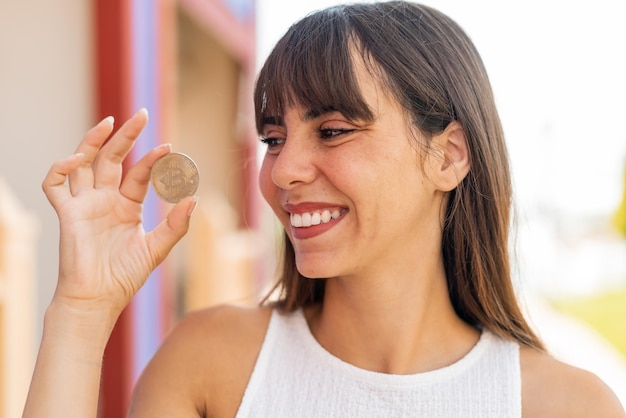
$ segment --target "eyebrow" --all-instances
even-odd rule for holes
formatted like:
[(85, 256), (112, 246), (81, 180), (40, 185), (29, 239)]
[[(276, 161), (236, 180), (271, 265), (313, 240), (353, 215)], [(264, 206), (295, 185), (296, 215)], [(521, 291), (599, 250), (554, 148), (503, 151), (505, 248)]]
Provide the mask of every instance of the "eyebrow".
[[(306, 111), (301, 119), (303, 121), (310, 121), (319, 117), (339, 111), (335, 107), (331, 106), (325, 106), (320, 108), (312, 109)], [(284, 125), (284, 121), (282, 116), (267, 116), (263, 118), (263, 125), (271, 125), (282, 126)]]
[(338, 110), (333, 106), (328, 105), (330, 106), (325, 106), (318, 108), (308, 110), (304, 115), (303, 120), (304, 121), (309, 121), (317, 118), (331, 113), (338, 112)]
[(283, 118), (279, 116), (267, 116), (263, 118), (263, 124), (266, 125), (271, 125), (282, 126), (284, 125)]

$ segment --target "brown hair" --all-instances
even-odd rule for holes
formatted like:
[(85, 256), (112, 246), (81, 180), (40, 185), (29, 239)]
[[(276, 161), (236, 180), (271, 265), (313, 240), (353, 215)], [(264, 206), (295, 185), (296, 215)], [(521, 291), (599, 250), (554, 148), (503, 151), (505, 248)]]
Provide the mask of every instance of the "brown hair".
[[(453, 20), (432, 8), (403, 1), (337, 6), (313, 13), (292, 26), (277, 44), (259, 74), (254, 94), (257, 126), (260, 131), (267, 116), (282, 115), (285, 107), (297, 104), (307, 109), (331, 109), (339, 111), (349, 118), (372, 120), (373, 114), (362, 97), (354, 73), (351, 52), (356, 46), (372, 72), (406, 110), (414, 125), (427, 138), (442, 132), (452, 120), (460, 122), (466, 135), (471, 161), (470, 172), (449, 195), (443, 228), (442, 248), (450, 298), (457, 314), (469, 324), (486, 328), (503, 338), (515, 340), (523, 345), (543, 350), (543, 345), (526, 322), (517, 301), (511, 278), (508, 248), (512, 195), (507, 151), (489, 80), (480, 56), (469, 38)], [(289, 310), (320, 302), (324, 297), (325, 280), (304, 278), (297, 270), (293, 248), (285, 233), (281, 276), (276, 288), (280, 291), (279, 306)]]

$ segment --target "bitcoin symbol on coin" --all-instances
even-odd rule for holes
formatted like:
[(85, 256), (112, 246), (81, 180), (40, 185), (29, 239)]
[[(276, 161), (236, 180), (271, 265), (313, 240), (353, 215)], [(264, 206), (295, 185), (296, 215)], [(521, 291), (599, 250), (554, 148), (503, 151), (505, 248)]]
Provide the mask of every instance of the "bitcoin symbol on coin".
[(194, 194), (197, 190), (199, 182), (199, 175), (197, 167), (193, 160), (184, 154), (180, 153), (169, 153), (160, 158), (154, 163), (151, 173), (151, 182), (154, 189), (158, 196), (170, 203), (175, 203), (186, 197)]
[(180, 187), (185, 185), (185, 179), (184, 174), (182, 169), (178, 167), (177, 162), (171, 161), (168, 169), (166, 173), (160, 180), (164, 185), (166, 189), (169, 193), (174, 193), (176, 188)]

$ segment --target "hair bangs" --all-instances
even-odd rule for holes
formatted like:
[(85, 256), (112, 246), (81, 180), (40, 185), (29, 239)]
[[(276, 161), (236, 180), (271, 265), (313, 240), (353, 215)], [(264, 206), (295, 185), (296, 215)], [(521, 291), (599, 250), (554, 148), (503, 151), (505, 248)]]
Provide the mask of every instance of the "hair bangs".
[(373, 113), (363, 98), (354, 71), (353, 55), (358, 44), (353, 39), (353, 34), (348, 20), (344, 15), (340, 6), (305, 17), (298, 25), (292, 26), (271, 52), (259, 74), (254, 95), (257, 131), (261, 132), (266, 121), (282, 117), (286, 108), (295, 106), (312, 115), (321, 114), (331, 111), (338, 111), (348, 118), (356, 120), (372, 120)]

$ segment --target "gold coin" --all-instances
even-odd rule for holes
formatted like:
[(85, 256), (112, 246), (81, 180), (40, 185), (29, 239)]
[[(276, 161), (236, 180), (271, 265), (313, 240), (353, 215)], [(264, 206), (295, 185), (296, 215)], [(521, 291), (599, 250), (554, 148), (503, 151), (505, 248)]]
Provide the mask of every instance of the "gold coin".
[(154, 164), (151, 171), (151, 182), (154, 189), (158, 196), (169, 203), (176, 203), (186, 197), (194, 194), (197, 190), (199, 182), (199, 174), (198, 169), (194, 161), (185, 154), (172, 152), (159, 158)]

